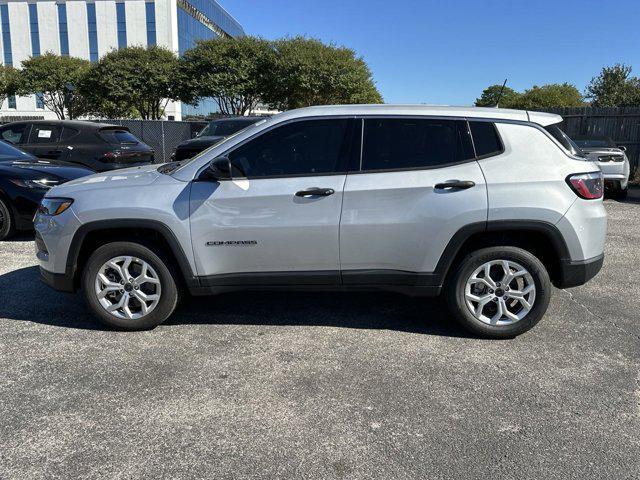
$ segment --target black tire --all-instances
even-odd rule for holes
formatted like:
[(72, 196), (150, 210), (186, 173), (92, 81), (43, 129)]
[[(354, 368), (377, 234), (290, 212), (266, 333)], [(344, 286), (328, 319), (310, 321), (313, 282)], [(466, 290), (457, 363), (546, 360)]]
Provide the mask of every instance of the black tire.
[(619, 182), (617, 183), (613, 193), (613, 198), (623, 200), (627, 198), (628, 192), (628, 188), (622, 188)]
[[(92, 254), (87, 263), (83, 272), (82, 281), (83, 294), (89, 310), (103, 323), (112, 327), (119, 329), (132, 331), (152, 329), (162, 323), (172, 314), (176, 307), (179, 299), (179, 292), (176, 281), (177, 277), (172, 262), (162, 252), (156, 253), (146, 246), (131, 242), (113, 242), (100, 247)], [(161, 294), (157, 306), (148, 314), (137, 319), (123, 319), (109, 313), (99, 302), (95, 289), (95, 280), (99, 270), (107, 261), (119, 256), (131, 256), (136, 257), (148, 263), (157, 273), (161, 287)]]
[(12, 211), (11, 206), (4, 201), (5, 200), (0, 199), (0, 241), (10, 238), (15, 232), (15, 223), (12, 215)]
[[(537, 257), (527, 251), (520, 248), (505, 246), (497, 246), (478, 250), (468, 255), (458, 264), (455, 272), (448, 283), (446, 293), (448, 306), (455, 319), (467, 330), (485, 337), (494, 338), (512, 338), (529, 330), (540, 321), (547, 309), (550, 299), (552, 287), (547, 270)], [(490, 261), (502, 259), (518, 263), (529, 272), (536, 288), (535, 301), (530, 311), (521, 320), (509, 325), (490, 325), (476, 318), (468, 308), (465, 301), (465, 288), (467, 280), (477, 268)]]

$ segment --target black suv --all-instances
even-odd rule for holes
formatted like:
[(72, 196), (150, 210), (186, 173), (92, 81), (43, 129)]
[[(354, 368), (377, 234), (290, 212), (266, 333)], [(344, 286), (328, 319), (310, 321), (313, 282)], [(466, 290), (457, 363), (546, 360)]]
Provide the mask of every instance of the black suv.
[(265, 119), (265, 117), (260, 117), (238, 116), (212, 120), (199, 132), (195, 138), (181, 142), (172, 156), (172, 160), (179, 161), (190, 158), (194, 156), (227, 137), (261, 120)]
[(59, 120), (55, 121), (40, 120), (37, 121), (13, 122), (0, 127), (0, 140), (13, 144), (39, 158), (82, 164), (98, 172), (149, 164), (154, 162), (154, 151), (147, 145), (136, 138), (126, 127), (92, 122)]

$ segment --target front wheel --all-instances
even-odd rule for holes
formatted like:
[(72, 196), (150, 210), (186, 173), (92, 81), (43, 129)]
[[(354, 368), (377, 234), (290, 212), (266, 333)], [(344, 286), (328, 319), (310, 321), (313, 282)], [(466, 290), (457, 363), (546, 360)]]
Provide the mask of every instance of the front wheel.
[(82, 280), (83, 293), (89, 309), (104, 323), (110, 326), (126, 330), (143, 330), (152, 328), (162, 323), (173, 313), (178, 301), (178, 291), (175, 279), (170, 269), (171, 264), (145, 246), (137, 243), (125, 242), (114, 242), (98, 248), (90, 257), (85, 268)]
[(541, 261), (529, 252), (520, 248), (503, 246), (486, 248), (471, 253), (461, 261), (456, 272), (448, 285), (447, 300), (451, 312), (459, 323), (468, 330), (492, 338), (510, 338), (528, 331), (540, 320), (546, 311), (550, 300), (551, 284), (548, 273)]

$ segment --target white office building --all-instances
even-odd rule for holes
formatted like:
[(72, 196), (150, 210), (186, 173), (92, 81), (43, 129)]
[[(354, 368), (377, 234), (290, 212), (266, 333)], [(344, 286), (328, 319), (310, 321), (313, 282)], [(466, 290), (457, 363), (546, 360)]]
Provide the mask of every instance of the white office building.
[[(0, 58), (4, 64), (20, 68), (21, 62), (30, 57), (50, 52), (96, 61), (111, 50), (128, 46), (143, 46), (156, 44), (170, 49), (179, 54), (192, 47), (197, 40), (215, 38), (223, 36), (234, 37), (244, 35), (242, 26), (214, 0), (0, 0)], [(40, 99), (33, 95), (26, 97), (12, 97), (3, 102), (0, 111), (0, 120), (7, 121), (22, 118), (56, 118), (54, 113), (45, 109)], [(164, 116), (170, 119), (180, 120), (184, 114), (206, 114), (217, 111), (214, 102), (205, 100), (196, 107), (174, 103), (168, 106)]]

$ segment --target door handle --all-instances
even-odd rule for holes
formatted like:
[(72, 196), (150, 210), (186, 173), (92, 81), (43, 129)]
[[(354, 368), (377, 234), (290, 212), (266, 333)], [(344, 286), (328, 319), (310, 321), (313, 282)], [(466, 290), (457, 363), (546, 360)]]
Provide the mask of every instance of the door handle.
[(325, 196), (329, 196), (335, 193), (334, 189), (328, 188), (309, 188), (309, 189), (298, 191), (295, 195), (299, 197)]
[(437, 190), (446, 190), (457, 189), (461, 190), (470, 188), (475, 186), (475, 182), (471, 181), (450, 180), (446, 182), (436, 184), (434, 188)]

